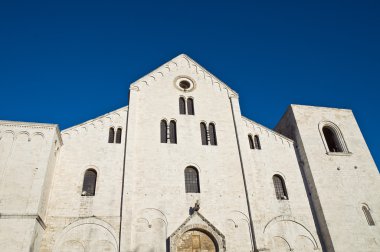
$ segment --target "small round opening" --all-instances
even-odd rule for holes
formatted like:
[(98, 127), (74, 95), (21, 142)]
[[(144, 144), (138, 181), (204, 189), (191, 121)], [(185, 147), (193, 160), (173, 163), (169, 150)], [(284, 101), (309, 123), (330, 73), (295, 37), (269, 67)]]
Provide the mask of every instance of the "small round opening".
[(191, 85), (189, 81), (185, 80), (181, 80), (183, 81), (180, 81), (179, 86), (183, 89), (185, 90), (190, 88)]

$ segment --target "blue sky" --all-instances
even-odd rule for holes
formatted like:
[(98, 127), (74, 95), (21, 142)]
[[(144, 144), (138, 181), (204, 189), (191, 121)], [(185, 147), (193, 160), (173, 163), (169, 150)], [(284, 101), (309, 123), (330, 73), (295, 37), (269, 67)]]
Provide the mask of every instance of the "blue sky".
[(0, 119), (9, 120), (57, 123), (63, 129), (100, 115), (128, 104), (128, 90), (129, 84), (182, 52), (187, 54), (234, 89), (240, 94), (241, 108), (244, 115), (268, 127), (274, 127), (290, 103), (346, 108), (353, 110), (375, 160), (380, 161), (380, 141), (378, 133), (380, 100), (379, 96), (380, 66), (380, 1), (338, 1), (334, 0), (324, 1), (282, 1), (197, 1), (142, 1), (5, 1), (0, 3), (0, 85), (1, 89), (0, 110)]

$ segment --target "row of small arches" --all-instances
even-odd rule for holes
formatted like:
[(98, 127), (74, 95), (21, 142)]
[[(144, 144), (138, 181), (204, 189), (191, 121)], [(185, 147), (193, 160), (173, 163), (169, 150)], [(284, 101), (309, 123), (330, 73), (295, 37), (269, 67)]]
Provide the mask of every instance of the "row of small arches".
[(117, 128), (116, 132), (115, 133), (115, 129), (114, 127), (110, 127), (109, 130), (108, 143), (116, 143), (120, 144), (121, 142), (122, 133), (122, 129), (121, 128)]

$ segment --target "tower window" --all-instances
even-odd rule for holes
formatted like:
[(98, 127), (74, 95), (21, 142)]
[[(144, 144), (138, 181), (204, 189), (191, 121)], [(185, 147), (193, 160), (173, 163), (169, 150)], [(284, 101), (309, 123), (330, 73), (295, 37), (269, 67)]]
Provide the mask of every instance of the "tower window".
[(367, 206), (362, 206), (362, 210), (364, 214), (366, 219), (369, 226), (374, 226), (375, 224), (369, 209)]
[(170, 123), (170, 143), (172, 143), (176, 144), (177, 142), (176, 124), (177, 123), (173, 120), (171, 120)]
[(185, 99), (184, 97), (180, 97), (179, 100), (179, 110), (180, 114), (186, 114), (186, 108)]
[(120, 128), (118, 128), (116, 134), (116, 143), (119, 143), (120, 145), (121, 141), (122, 133), (122, 129)]
[(324, 122), (319, 123), (319, 129), (327, 154), (336, 153), (338, 153), (338, 155), (345, 154), (351, 154), (348, 150), (348, 149), (344, 140), (343, 134), (337, 125), (331, 122), (327, 121), (322, 121)]
[(261, 150), (261, 146), (259, 137), (260, 136), (256, 135), (254, 137), (254, 148), (255, 148), (259, 150)]
[(193, 98), (188, 98), (187, 101), (187, 105), (188, 115), (194, 115), (194, 102)]
[(82, 192), (81, 196), (94, 196), (95, 194), (96, 182), (97, 178), (97, 174), (95, 170), (93, 169), (90, 169), (86, 170), (83, 181)]
[(161, 143), (167, 143), (167, 121), (165, 120), (161, 120), (160, 125), (161, 141)]
[(110, 129), (109, 127), (109, 132), (108, 143), (114, 143), (115, 133), (115, 131), (113, 127), (111, 127)]
[(254, 141), (253, 140), (252, 135), (248, 135), (248, 137), (250, 149), (255, 149), (254, 145)]
[(185, 185), (186, 193), (200, 193), (199, 177), (197, 169), (191, 166), (190, 166), (185, 169)]
[(208, 145), (207, 134), (207, 127), (205, 123), (203, 121), (201, 124), (200, 122), (201, 137), (202, 145)]
[(333, 129), (327, 126), (326, 126), (322, 129), (327, 145), (330, 152), (343, 152), (343, 150), (336, 133), (335, 133)]
[(187, 108), (187, 114), (190, 115), (194, 115), (194, 99), (192, 98), (191, 97), (186, 99), (186, 98), (181, 96), (179, 99), (179, 110), (180, 114), (186, 114), (186, 106)]
[(286, 188), (285, 183), (282, 177), (278, 175), (274, 175), (273, 177), (273, 181), (276, 195), (276, 198), (279, 200), (288, 200), (288, 196)]
[(217, 141), (216, 134), (215, 124), (214, 123), (210, 123), (209, 126), (209, 130), (210, 144), (213, 145), (217, 145)]

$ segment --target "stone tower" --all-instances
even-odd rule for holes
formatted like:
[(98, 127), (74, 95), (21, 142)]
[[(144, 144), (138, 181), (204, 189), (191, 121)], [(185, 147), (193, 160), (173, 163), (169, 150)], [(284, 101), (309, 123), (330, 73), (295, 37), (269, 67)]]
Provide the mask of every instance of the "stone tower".
[(326, 251), (330, 252), (337, 251), (379, 251), (380, 241), (380, 226), (373, 220), (380, 220), (379, 210), (380, 206), (380, 192), (379, 173), (354, 116), (352, 110), (294, 105), (291, 105), (275, 129), (296, 141), (296, 151), (303, 176), (319, 231)]

